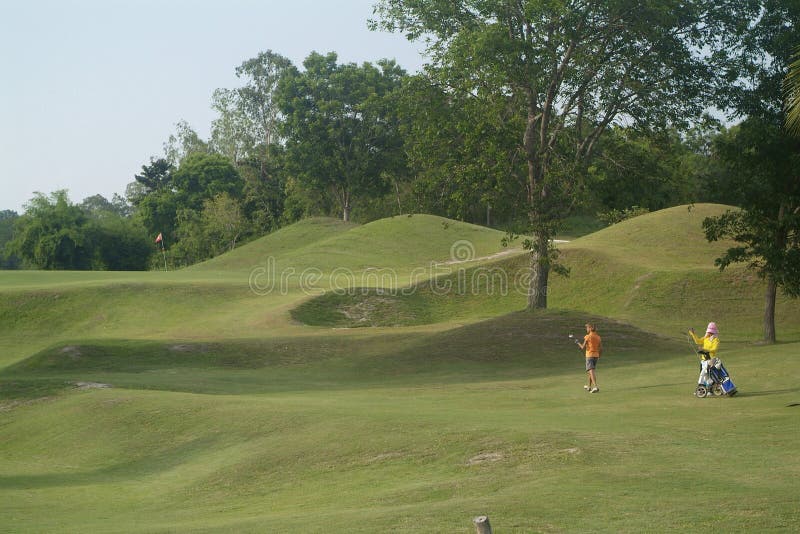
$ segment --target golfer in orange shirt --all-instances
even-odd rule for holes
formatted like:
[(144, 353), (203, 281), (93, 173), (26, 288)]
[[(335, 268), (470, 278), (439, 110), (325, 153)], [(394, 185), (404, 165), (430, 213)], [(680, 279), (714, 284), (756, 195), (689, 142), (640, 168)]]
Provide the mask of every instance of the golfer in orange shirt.
[(599, 389), (596, 376), (596, 368), (597, 362), (602, 353), (602, 342), (601, 338), (596, 331), (595, 325), (588, 322), (585, 326), (587, 333), (582, 344), (578, 342), (578, 346), (585, 351), (586, 363), (586, 370), (588, 377), (588, 385), (584, 385), (584, 389), (592, 393), (598, 393)]

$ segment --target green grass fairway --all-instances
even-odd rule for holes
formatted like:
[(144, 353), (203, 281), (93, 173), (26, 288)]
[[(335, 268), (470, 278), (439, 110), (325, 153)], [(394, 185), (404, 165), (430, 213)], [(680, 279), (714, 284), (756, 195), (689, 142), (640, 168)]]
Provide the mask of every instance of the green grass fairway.
[[(304, 221), (192, 269), (171, 273), (0, 273), (0, 532), (475, 532), (471, 518), (488, 513), (496, 533), (565, 532), (793, 532), (800, 518), (797, 495), (800, 388), (791, 371), (800, 351), (800, 308), (797, 302), (780, 299), (777, 346), (758, 345), (763, 287), (742, 269), (720, 274), (712, 266), (716, 248), (703, 243), (699, 220), (726, 208), (699, 204), (646, 215), (575, 240), (562, 248), (572, 276), (553, 280), (549, 312), (523, 312), (525, 297), (513, 287), (528, 261), (525, 253), (501, 249), (499, 232), (429, 216), (397, 217), (358, 227), (324, 219)], [(700, 330), (711, 319), (721, 325), (723, 359), (740, 391), (734, 398), (693, 398), (699, 364), (679, 331), (691, 325)], [(583, 357), (567, 336), (580, 333), (586, 319), (597, 321), (606, 351), (598, 367), (600, 394), (584, 393)], [(352, 277), (354, 291), (335, 294), (344, 273)], [(509, 292), (499, 291), (501, 283), (497, 269), (508, 275)], [(313, 280), (293, 275), (318, 268)]]

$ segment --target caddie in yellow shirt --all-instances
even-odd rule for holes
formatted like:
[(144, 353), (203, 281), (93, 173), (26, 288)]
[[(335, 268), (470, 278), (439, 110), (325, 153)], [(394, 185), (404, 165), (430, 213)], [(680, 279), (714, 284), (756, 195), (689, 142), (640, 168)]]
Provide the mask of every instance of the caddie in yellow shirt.
[(719, 345), (718, 329), (716, 323), (710, 322), (707, 327), (706, 333), (702, 338), (698, 338), (693, 327), (688, 330), (695, 343), (699, 348), (698, 353), (703, 361), (715, 358)]
[(693, 328), (689, 328), (689, 333), (698, 347), (697, 352), (700, 357), (700, 374), (698, 378), (698, 384), (707, 386), (711, 383), (711, 379), (709, 375), (709, 366), (713, 364), (720, 342), (718, 335), (718, 329), (716, 323), (710, 322), (707, 327), (705, 335), (701, 338), (697, 336)]

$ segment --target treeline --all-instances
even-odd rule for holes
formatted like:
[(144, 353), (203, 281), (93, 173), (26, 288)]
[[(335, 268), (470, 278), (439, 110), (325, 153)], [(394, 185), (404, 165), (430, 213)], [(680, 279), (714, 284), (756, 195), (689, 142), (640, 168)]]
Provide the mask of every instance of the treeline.
[[(269, 51), (245, 62), (235, 70), (244, 83), (241, 88), (215, 90), (212, 102), (219, 115), (205, 141), (185, 121), (177, 124), (160, 157), (152, 157), (128, 186), (123, 197), (117, 195), (110, 201), (97, 194), (73, 205), (65, 190), (33, 197), (22, 216), (10, 211), (0, 213), (0, 245), (6, 244), (0, 263), (3, 268), (139, 270), (164, 267), (154, 236), (162, 235), (170, 268), (182, 267), (216, 256), (242, 243), (308, 216), (323, 215), (364, 222), (401, 213), (424, 212), (514, 230), (524, 229), (526, 213), (512, 182), (522, 170), (514, 168), (512, 131), (505, 134), (507, 147), (500, 146), (504, 126), (500, 111), (458, 104), (423, 75), (409, 75), (393, 62), (338, 64), (336, 54), (310, 54), (299, 71), (287, 59)], [(715, 129), (645, 131), (613, 125), (602, 142), (594, 165), (587, 170), (568, 213), (613, 221), (632, 207), (644, 212), (690, 201), (724, 201), (724, 188), (706, 186), (718, 175), (708, 170), (713, 161), (708, 151)]]
[(759, 141), (739, 138), (741, 127), (728, 128), (702, 112), (714, 105), (739, 118), (753, 117), (764, 128), (780, 129), (778, 114), (762, 111), (780, 101), (779, 82), (788, 61), (787, 45), (796, 29), (797, 10), (784, 2), (736, 4), (736, 10), (699, 0), (686, 3), (682, 17), (671, 17), (671, 8), (643, 3), (634, 9), (581, 3), (555, 11), (543, 3), (527, 2), (533, 11), (518, 11), (508, 2), (483, 2), (480, 10), (461, 0), (464, 10), (437, 12), (435, 2), (381, 1), (377, 5), (375, 27), (434, 37), (426, 72), (411, 75), (390, 59), (360, 64), (340, 63), (336, 54), (311, 53), (300, 66), (268, 49), (235, 68), (240, 87), (215, 90), (210, 103), (217, 114), (209, 139), (203, 139), (184, 121), (164, 145), (164, 154), (150, 157), (124, 193), (109, 202), (97, 196), (73, 206), (63, 191), (33, 198), (23, 215), (0, 215), (0, 245), (7, 240), (1, 266), (55, 269), (132, 269), (164, 267), (153, 239), (161, 234), (172, 269), (207, 259), (307, 216), (326, 215), (362, 222), (402, 213), (425, 212), (536, 236), (539, 244), (529, 243), (541, 262), (550, 262), (547, 242), (575, 215), (612, 223), (629, 215), (699, 201), (741, 204), (748, 195), (742, 188), (741, 154), (729, 148)]
[(117, 195), (110, 201), (99, 195), (86, 198), (79, 204), (72, 204), (64, 190), (59, 190), (47, 196), (38, 192), (27, 204), (25, 213), (21, 216), (10, 210), (0, 212), (0, 245), (6, 244), (4, 253), (0, 253), (0, 266), (6, 269), (33, 267), (42, 269), (63, 270), (143, 270), (148, 268), (151, 250), (150, 241), (145, 230), (137, 220), (131, 216), (130, 207), (125, 200)]

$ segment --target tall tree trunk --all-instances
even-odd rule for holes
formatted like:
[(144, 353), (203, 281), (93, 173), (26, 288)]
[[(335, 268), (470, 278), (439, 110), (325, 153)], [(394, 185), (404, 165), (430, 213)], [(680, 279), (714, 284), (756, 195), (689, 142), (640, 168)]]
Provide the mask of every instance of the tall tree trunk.
[[(768, 343), (776, 343), (775, 320), (775, 311), (777, 291), (777, 281), (772, 273), (768, 273), (766, 278), (767, 282), (767, 288), (765, 296), (764, 335), (764, 341)], [(774, 234), (774, 243), (776, 248), (780, 250), (784, 250), (787, 242), (788, 236), (785, 225), (785, 215), (787, 208), (786, 202), (780, 202), (777, 219), (778, 224)]]
[(343, 222), (349, 222), (350, 220), (351, 205), (350, 202), (350, 196), (349, 192), (345, 192), (343, 198), (344, 199), (343, 204)]
[(398, 215), (402, 215), (402, 209), (401, 196), (399, 186), (397, 179), (394, 180), (394, 181), (396, 192), (396, 196), (398, 204)]
[(549, 274), (549, 236), (546, 229), (541, 225), (539, 205), (546, 196), (546, 192), (541, 185), (544, 171), (544, 160), (538, 150), (537, 137), (537, 127), (541, 118), (536, 104), (535, 95), (528, 93), (528, 116), (526, 130), (524, 136), (524, 144), (528, 167), (528, 201), (534, 239), (531, 256), (531, 270), (528, 291), (527, 309), (547, 309), (547, 289)]
[(777, 283), (772, 275), (767, 275), (767, 288), (765, 296), (764, 332), (764, 341), (768, 343), (776, 343), (775, 322), (775, 310), (777, 290)]
[(531, 255), (531, 277), (528, 290), (528, 309), (547, 309), (547, 304), (548, 280), (549, 276), (549, 261), (548, 252), (549, 238), (542, 232), (537, 231), (534, 237), (535, 241), (534, 248)]

